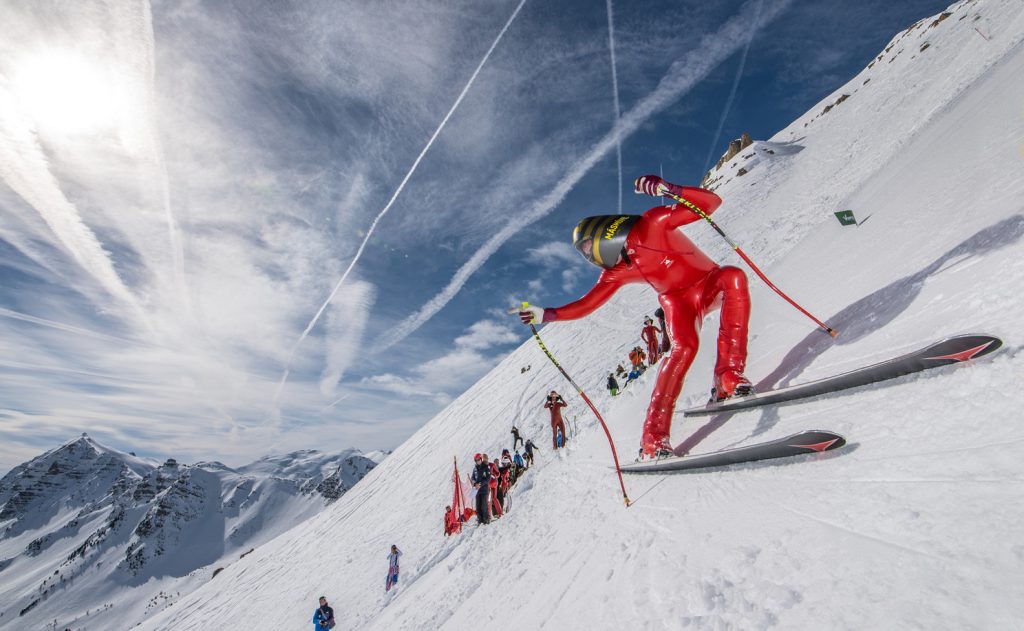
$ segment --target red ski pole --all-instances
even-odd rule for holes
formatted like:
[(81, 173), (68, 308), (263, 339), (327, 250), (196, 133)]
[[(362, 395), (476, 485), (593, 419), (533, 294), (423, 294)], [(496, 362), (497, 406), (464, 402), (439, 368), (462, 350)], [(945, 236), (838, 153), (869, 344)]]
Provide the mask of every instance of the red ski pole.
[[(626, 507), (631, 505), (624, 483), (615, 446), (609, 430), (598, 410), (581, 388), (560, 365), (543, 343), (534, 324), (530, 323), (529, 326), (535, 339), (542, 350), (548, 358), (573, 387), (594, 413), (603, 429), (609, 443), (623, 496)], [(526, 302), (522, 303), (524, 309), (530, 305)], [(515, 313), (518, 309), (514, 308), (509, 311)]]
[(827, 332), (834, 338), (838, 336), (838, 332), (821, 321), (802, 307), (783, 292), (770, 281), (736, 243), (732, 241), (716, 223), (701, 209), (695, 204), (668, 191), (664, 191), (664, 195), (678, 202), (709, 223), (760, 278), (781, 297)]

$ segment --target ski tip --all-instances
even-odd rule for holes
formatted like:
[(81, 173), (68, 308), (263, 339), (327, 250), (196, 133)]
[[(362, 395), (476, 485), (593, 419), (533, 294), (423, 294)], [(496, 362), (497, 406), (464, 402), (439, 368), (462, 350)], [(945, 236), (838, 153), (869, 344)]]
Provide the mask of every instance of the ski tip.
[(829, 451), (840, 448), (846, 445), (847, 441), (845, 437), (839, 434), (825, 430), (810, 430), (790, 437), (790, 439), (794, 439), (790, 446), (806, 449), (810, 452), (820, 452)]

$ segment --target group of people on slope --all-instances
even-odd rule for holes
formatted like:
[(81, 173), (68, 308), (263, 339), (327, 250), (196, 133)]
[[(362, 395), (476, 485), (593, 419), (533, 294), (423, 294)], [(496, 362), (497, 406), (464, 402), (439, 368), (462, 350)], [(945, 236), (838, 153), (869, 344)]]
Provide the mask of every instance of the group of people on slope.
[[(533, 464), (533, 451), (537, 448), (529, 438), (523, 444), (525, 456), (520, 455), (517, 447), (522, 441), (517, 428), (513, 427), (512, 431), (514, 438), (514, 457), (508, 448), (503, 449), (500, 459), (492, 461), (486, 453), (477, 453), (474, 457), (474, 467), (470, 477), (475, 493), (475, 510), (479, 524), (488, 524), (491, 520), (502, 517), (507, 507), (508, 493), (522, 475)], [(461, 518), (449, 505), (446, 509), (445, 526), (445, 534), (449, 535), (459, 531)]]
[[(612, 396), (617, 396), (620, 389), (618, 378), (625, 377), (624, 387), (644, 373), (648, 367), (656, 364), (669, 347), (663, 324), (660, 328), (654, 325), (653, 319), (648, 316), (644, 320), (644, 326), (641, 331), (641, 338), (647, 345), (646, 353), (639, 345), (633, 347), (628, 354), (631, 367), (628, 373), (621, 363), (617, 367), (614, 372), (609, 373), (606, 386)], [(658, 332), (662, 333), (662, 341), (659, 342)], [(645, 364), (649, 359), (649, 364)]]
[[(513, 425), (511, 432), (513, 439), (513, 449), (503, 449), (500, 458), (492, 459), (487, 453), (477, 453), (474, 457), (474, 467), (469, 479), (475, 491), (474, 511), (480, 524), (485, 524), (504, 515), (507, 508), (507, 494), (525, 471), (534, 464), (534, 451), (540, 450), (531, 439), (523, 439), (518, 428)], [(555, 451), (565, 446), (568, 438), (561, 410), (568, 405), (557, 391), (552, 390), (545, 399), (543, 407), (549, 411), (552, 434), (552, 446)], [(449, 504), (445, 509), (444, 532), (446, 536), (461, 532), (462, 524), (472, 515), (470, 511), (461, 513)], [(524, 450), (521, 456), (520, 447)]]

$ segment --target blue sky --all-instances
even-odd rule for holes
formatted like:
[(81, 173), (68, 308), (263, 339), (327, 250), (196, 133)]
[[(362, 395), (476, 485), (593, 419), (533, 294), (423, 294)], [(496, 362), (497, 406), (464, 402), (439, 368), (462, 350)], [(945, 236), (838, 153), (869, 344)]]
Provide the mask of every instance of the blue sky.
[[(580, 295), (597, 274), (568, 245), (579, 217), (617, 211), (642, 212), (650, 201), (631, 194), (635, 176), (663, 170), (667, 180), (694, 184), (740, 131), (767, 138), (855, 75), (901, 29), (946, 7), (937, 1), (812, 2), (757, 0), (743, 3), (469, 0), (462, 2), (248, 2), (4, 3), (0, 20), (10, 26), (0, 52), (0, 471), (82, 432), (138, 454), (239, 464), (268, 453), (304, 448), (394, 448), (526, 337), (502, 311), (516, 300), (556, 306)], [(613, 10), (615, 65), (620, 116), (616, 118), (607, 7)]]

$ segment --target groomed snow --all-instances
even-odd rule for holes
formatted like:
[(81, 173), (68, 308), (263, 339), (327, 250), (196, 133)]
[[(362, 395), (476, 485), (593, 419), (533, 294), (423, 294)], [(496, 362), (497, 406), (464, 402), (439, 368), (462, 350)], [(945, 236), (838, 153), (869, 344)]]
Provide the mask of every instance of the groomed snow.
[[(1020, 438), (1024, 288), (1024, 5), (1014, 0), (961, 2), (937, 25), (930, 17), (897, 37), (881, 59), (769, 141), (797, 151), (742, 151), (717, 190), (726, 201), (715, 217), (780, 286), (842, 333), (833, 342), (751, 276), (754, 306), (748, 375), (763, 387), (813, 379), (902, 353), (946, 335), (977, 331), (1001, 336), (1007, 346), (989, 358), (798, 405), (675, 422), (674, 437), (699, 453), (816, 427), (846, 434), (850, 446), (818, 457), (673, 476), (627, 477), (632, 508), (622, 504), (604, 435), (531, 339), (424, 427), (331, 508), (255, 551), (143, 626), (148, 629), (308, 629), (318, 595), (328, 595), (344, 629), (551, 628), (1010, 629), (1023, 619), (1024, 438)], [(623, 459), (634, 457), (653, 376), (613, 400), (603, 392), (604, 376), (638, 340), (642, 316), (657, 307), (652, 291), (634, 286), (586, 321), (545, 326), (541, 333), (549, 347), (592, 396), (608, 421)], [(515, 488), (510, 514), (497, 522), (445, 540), (441, 512), (450, 498), (451, 457), (458, 456), (465, 475), (471, 453), (509, 446), (513, 421), (542, 447), (538, 463)], [(564, 458), (552, 455), (541, 396), (552, 387), (566, 394), (580, 431)], [(705, 326), (702, 353), (690, 374), (678, 410), (707, 397), (716, 325), (714, 316)], [(720, 261), (741, 264), (706, 226), (695, 224), (686, 231)], [(383, 590), (388, 546), (394, 542), (404, 551), (400, 586), (386, 597)], [(841, 228), (831, 212), (852, 208), (863, 225)], [(748, 174), (734, 175), (749, 160)]]

